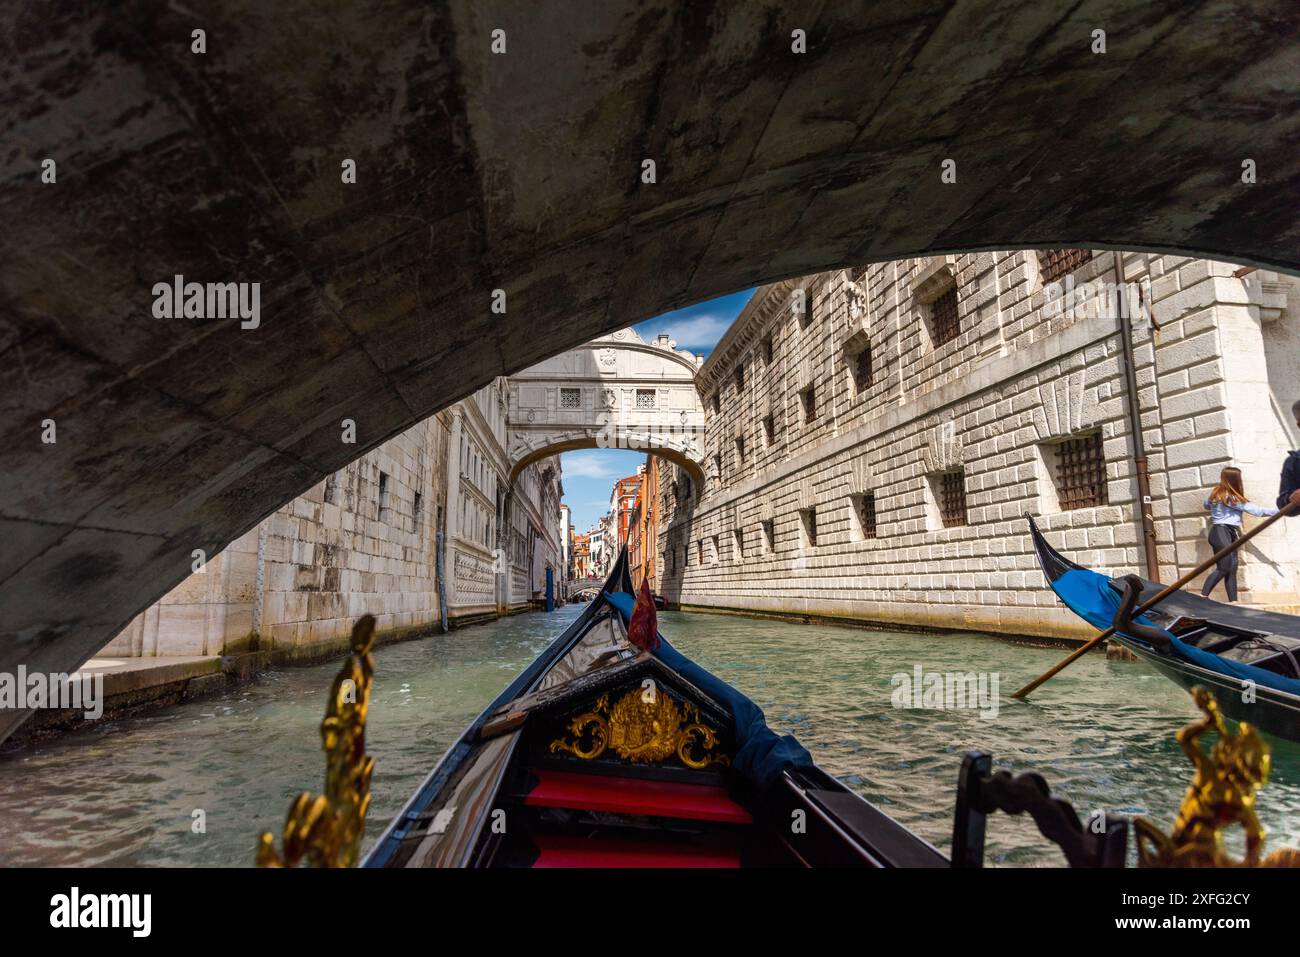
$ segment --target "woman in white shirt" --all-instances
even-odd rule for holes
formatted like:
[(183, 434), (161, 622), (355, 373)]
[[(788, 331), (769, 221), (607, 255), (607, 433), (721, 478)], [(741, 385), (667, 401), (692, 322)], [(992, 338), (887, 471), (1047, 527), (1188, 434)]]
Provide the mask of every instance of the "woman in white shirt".
[[(1221, 472), (1220, 480), (1205, 500), (1205, 508), (1211, 512), (1212, 524), (1209, 533), (1209, 543), (1214, 554), (1240, 538), (1243, 511), (1261, 518), (1277, 514), (1278, 508), (1257, 506), (1247, 500), (1244, 492), (1241, 469), (1226, 466)], [(1203, 596), (1208, 597), (1215, 586), (1223, 580), (1229, 602), (1236, 602), (1238, 597), (1237, 578), (1238, 560), (1236, 550), (1217, 561), (1215, 570), (1207, 578), (1201, 590)]]

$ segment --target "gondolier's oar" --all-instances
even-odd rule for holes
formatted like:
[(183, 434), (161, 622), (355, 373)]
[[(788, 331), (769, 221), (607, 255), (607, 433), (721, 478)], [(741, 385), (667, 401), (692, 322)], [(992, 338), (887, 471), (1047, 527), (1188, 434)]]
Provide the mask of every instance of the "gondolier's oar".
[[(1214, 565), (1222, 558), (1237, 549), (1282, 517), (1295, 513), (1300, 507), (1300, 502), (1291, 502), (1276, 514), (1271, 516), (1180, 578), (1166, 587), (1134, 610), (1131, 617), (1136, 617), (1148, 611), (1171, 594), (1179, 590), (1194, 578)], [(1040, 676), (1014, 693), (1012, 698), (1024, 698), (1042, 684), (1054, 676), (1097, 645), (1115, 633), (1116, 629), (1113, 625), (1078, 648), (1060, 662)]]

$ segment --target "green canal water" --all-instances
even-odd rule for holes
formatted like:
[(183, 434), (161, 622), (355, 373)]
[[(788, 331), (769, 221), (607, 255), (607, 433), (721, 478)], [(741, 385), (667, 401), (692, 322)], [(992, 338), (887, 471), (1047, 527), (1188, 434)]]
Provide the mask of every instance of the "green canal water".
[[(1171, 821), (1191, 774), (1173, 733), (1195, 715), (1188, 696), (1141, 664), (1088, 656), (1038, 692), (1029, 704), (1008, 699), (1013, 690), (1060, 658), (1061, 649), (1025, 646), (979, 634), (917, 635), (697, 614), (662, 613), (661, 629), (682, 651), (757, 701), (775, 729), (796, 734), (824, 768), (936, 845), (948, 849), (956, 772), (966, 749), (987, 750), (1000, 768), (1038, 771), (1082, 813), (1099, 808)], [(225, 694), (91, 727), (36, 747), (0, 755), (0, 865), (134, 866), (145, 865), (243, 866), (251, 864), (257, 833), (269, 829), (278, 835), (288, 803), (300, 790), (319, 788), (324, 767), (317, 731), (337, 662), (270, 673)], [(534, 613), (378, 650), (368, 745), (377, 762), (368, 839), (372, 841), (466, 724), (584, 607), (570, 605), (552, 614)], [(895, 709), (893, 675), (913, 674), (918, 664), (926, 672), (997, 672), (1002, 698), (996, 716), (982, 717), (979, 710)], [(1272, 846), (1300, 845), (1300, 747), (1275, 743), (1273, 780), (1263, 793), (1259, 810)], [(1056, 865), (1062, 860), (1026, 820), (1000, 817), (989, 824), (989, 863), (1000, 865)], [(205, 833), (192, 829), (195, 810), (203, 811)]]

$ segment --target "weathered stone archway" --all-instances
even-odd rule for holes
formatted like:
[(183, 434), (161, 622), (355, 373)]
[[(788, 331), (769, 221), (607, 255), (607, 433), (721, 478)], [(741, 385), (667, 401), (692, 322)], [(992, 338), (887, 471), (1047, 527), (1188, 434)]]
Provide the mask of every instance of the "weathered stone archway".
[(530, 463), (558, 452), (590, 448), (615, 448), (654, 452), (684, 467), (697, 482), (703, 479), (704, 412), (695, 384), (695, 371), (701, 360), (689, 352), (676, 350), (676, 344), (665, 335), (648, 344), (631, 328), (613, 332), (512, 375), (509, 399), (511, 481)]
[[(1160, 0), (1101, 5), (1059, 2), (835, 4), (611, 0), (574, 9), (463, 0), (325, 9), (304, 0), (223, 3), (198, 18), (178, 6), (132, 0), (116, 7), (11, 5), (0, 13), (0, 56), (11, 65), (0, 85), (6, 143), (0, 195), (0, 349), (11, 372), (0, 385), (0, 537), (0, 669), (66, 670), (85, 660), (138, 611), (188, 574), (194, 548), (212, 552), (358, 454), (489, 381), (632, 321), (759, 283), (851, 264), (935, 252), (1072, 245), (1184, 252), (1295, 271), (1300, 265), (1300, 171), (1295, 53), (1300, 11), (1288, 0)], [(200, 282), (259, 283), (257, 328), (228, 319), (153, 318), (151, 288), (178, 275)], [(507, 31), (508, 54), (489, 51), (494, 29)], [(340, 443), (341, 420), (356, 423), (358, 444)], [(191, 52), (191, 30), (204, 28), (208, 52)], [(807, 31), (807, 53), (791, 51), (792, 30)], [(57, 424), (57, 443), (41, 442), (45, 421)], [(340, 179), (346, 161), (356, 162), (355, 184)], [(0, 714), (0, 738), (19, 719)], [(951, 159), (956, 182), (939, 179)]]

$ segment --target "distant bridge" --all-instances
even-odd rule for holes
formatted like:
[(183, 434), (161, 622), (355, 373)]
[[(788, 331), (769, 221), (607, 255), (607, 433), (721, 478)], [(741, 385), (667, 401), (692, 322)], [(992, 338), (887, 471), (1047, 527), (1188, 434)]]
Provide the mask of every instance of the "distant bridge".
[(695, 373), (702, 360), (688, 351), (678, 351), (670, 337), (662, 335), (648, 344), (632, 329), (623, 329), (549, 359), (510, 377), (509, 411), (511, 480), (533, 461), (558, 452), (588, 448), (626, 448), (655, 453), (684, 467), (697, 484), (703, 480), (704, 410), (695, 386)]

